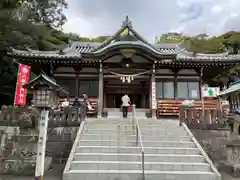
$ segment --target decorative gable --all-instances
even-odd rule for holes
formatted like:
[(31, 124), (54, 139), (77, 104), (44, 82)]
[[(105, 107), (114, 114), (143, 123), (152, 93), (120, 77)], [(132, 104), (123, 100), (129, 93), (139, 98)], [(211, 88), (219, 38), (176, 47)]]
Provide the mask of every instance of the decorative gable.
[(129, 35), (129, 29), (130, 28), (126, 27), (122, 30), (122, 33), (121, 31), (119, 35), (120, 37)]
[(139, 41), (141, 43), (146, 44), (154, 49), (155, 49), (150, 43), (145, 40), (133, 29), (132, 24), (128, 17), (127, 15), (125, 19), (122, 23), (121, 29), (120, 29), (112, 36), (104, 42), (99, 46), (91, 51), (94, 52), (105, 47), (106, 46), (112, 43), (120, 41)]

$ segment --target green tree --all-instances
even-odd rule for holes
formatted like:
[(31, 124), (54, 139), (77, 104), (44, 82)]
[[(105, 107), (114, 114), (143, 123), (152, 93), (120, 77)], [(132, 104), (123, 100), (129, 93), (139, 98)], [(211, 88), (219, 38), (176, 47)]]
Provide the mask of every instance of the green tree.
[(159, 43), (179, 43), (189, 51), (191, 52), (198, 53), (219, 53), (226, 52), (229, 48), (229, 46), (226, 46), (226, 42), (230, 43), (228, 39), (225, 43), (224, 38), (220, 37), (222, 36), (216, 37), (217, 36), (211, 37), (210, 37), (206, 34), (201, 34), (194, 36), (189, 36), (177, 33), (166, 33), (168, 34), (163, 34), (161, 37), (156, 39), (156, 42)]
[(178, 43), (182, 42), (185, 38), (186, 37), (179, 33), (165, 33), (167, 34), (163, 34), (161, 37), (157, 37), (156, 39), (156, 43)]
[[(6, 54), (11, 48), (23, 49), (30, 48), (44, 50), (52, 50), (64, 46), (68, 43), (68, 36), (53, 28), (61, 26), (64, 23), (66, 19), (62, 13), (62, 9), (66, 7), (66, 2), (61, 0), (1, 0), (0, 3), (0, 74), (1, 72), (0, 80), (1, 84), (0, 91), (0, 98), (3, 100), (7, 95), (8, 103), (12, 103), (13, 102), (15, 86), (16, 81), (17, 69), (16, 65), (12, 63), (11, 59), (8, 58)], [(2, 101), (1, 101), (1, 103), (7, 103)]]

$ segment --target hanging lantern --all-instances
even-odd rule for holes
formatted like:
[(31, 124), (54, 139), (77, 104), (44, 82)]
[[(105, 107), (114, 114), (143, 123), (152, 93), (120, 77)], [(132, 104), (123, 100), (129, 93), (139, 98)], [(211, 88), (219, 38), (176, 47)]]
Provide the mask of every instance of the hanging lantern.
[(131, 79), (129, 75), (127, 78), (127, 82), (130, 83), (131, 83)]
[(123, 76), (122, 82), (125, 83), (125, 77)]

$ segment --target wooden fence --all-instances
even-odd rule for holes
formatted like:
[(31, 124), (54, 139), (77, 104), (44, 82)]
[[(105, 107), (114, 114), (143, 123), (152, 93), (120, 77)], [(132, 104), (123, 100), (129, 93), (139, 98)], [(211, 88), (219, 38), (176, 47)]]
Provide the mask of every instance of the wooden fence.
[[(180, 106), (183, 101), (181, 100), (170, 100), (164, 99), (166, 100), (157, 100), (157, 115), (158, 117), (165, 116), (178, 116), (179, 114), (179, 110)], [(208, 100), (204, 100), (204, 107), (208, 109), (218, 109), (219, 107), (219, 103), (217, 99), (206, 99)], [(200, 100), (196, 100), (195, 102), (194, 100), (194, 105), (199, 108), (201, 108), (201, 106), (202, 102)]]
[[(26, 128), (31, 128), (36, 127), (38, 120), (39, 114), (40, 114), (39, 110), (31, 107), (18, 107), (6, 106), (2, 106), (0, 114), (0, 126), (18, 126)], [(49, 120), (48, 124), (49, 128), (58, 127), (62, 127), (79, 126), (80, 124), (81, 123), (77, 120), (76, 113), (76, 108), (69, 108), (67, 107), (61, 110), (50, 110)]]
[(225, 127), (226, 120), (223, 113), (222, 113), (220, 109), (210, 108), (206, 108), (203, 110), (200, 108), (192, 107), (194, 108), (180, 108), (180, 112), (179, 117), (180, 123), (183, 122), (184, 122), (187, 124), (189, 128), (206, 129), (216, 129)]
[[(220, 109), (214, 108), (205, 108), (203, 113), (201, 108), (198, 107), (192, 108), (179, 109), (179, 117), (181, 121), (187, 124), (192, 127), (207, 128), (207, 127), (218, 126), (224, 124), (224, 115)], [(39, 110), (31, 107), (22, 107), (2, 106), (0, 114), (0, 126), (18, 126), (28, 128), (32, 128), (36, 127), (38, 120), (39, 114), (40, 114)], [(80, 123), (77, 119), (76, 114), (76, 108), (71, 107), (67, 107), (61, 110), (50, 110), (49, 121), (49, 128), (60, 127), (75, 127), (80, 125)]]

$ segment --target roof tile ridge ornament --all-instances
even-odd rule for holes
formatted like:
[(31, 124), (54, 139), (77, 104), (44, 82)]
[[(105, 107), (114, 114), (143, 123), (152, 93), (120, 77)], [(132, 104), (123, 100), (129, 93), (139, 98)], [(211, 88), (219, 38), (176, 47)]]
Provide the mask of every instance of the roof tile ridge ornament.
[(182, 41), (176, 44), (176, 51), (178, 52), (178, 56), (189, 56), (193, 57), (194, 55), (194, 53), (192, 52), (187, 51), (185, 48), (181, 47), (182, 44), (183, 46), (184, 40), (182, 40)]
[(26, 47), (27, 52), (34, 53), (34, 50), (30, 49), (32, 48)]
[(33, 50), (28, 47), (27, 46), (25, 50), (23, 50), (17, 49), (12, 47), (11, 50), (13, 53), (18, 54), (23, 54), (27, 53), (31, 54), (34, 53)]
[(10, 51), (12, 51), (9, 53), (25, 53), (27, 51), (20, 50), (13, 47), (10, 47)]
[(61, 55), (65, 55), (72, 52), (72, 51), (76, 51), (75, 50), (78, 45), (78, 42), (76, 41), (70, 41), (70, 43), (68, 43), (68, 46), (64, 48), (65, 47), (60, 48), (57, 52), (57, 54)]
[(58, 52), (59, 55), (65, 55), (65, 53), (63, 48), (60, 48)]
[(122, 27), (121, 25), (122, 29), (123, 29), (127, 27), (132, 28), (132, 23), (129, 19), (128, 15), (127, 14), (124, 21), (122, 21)]

